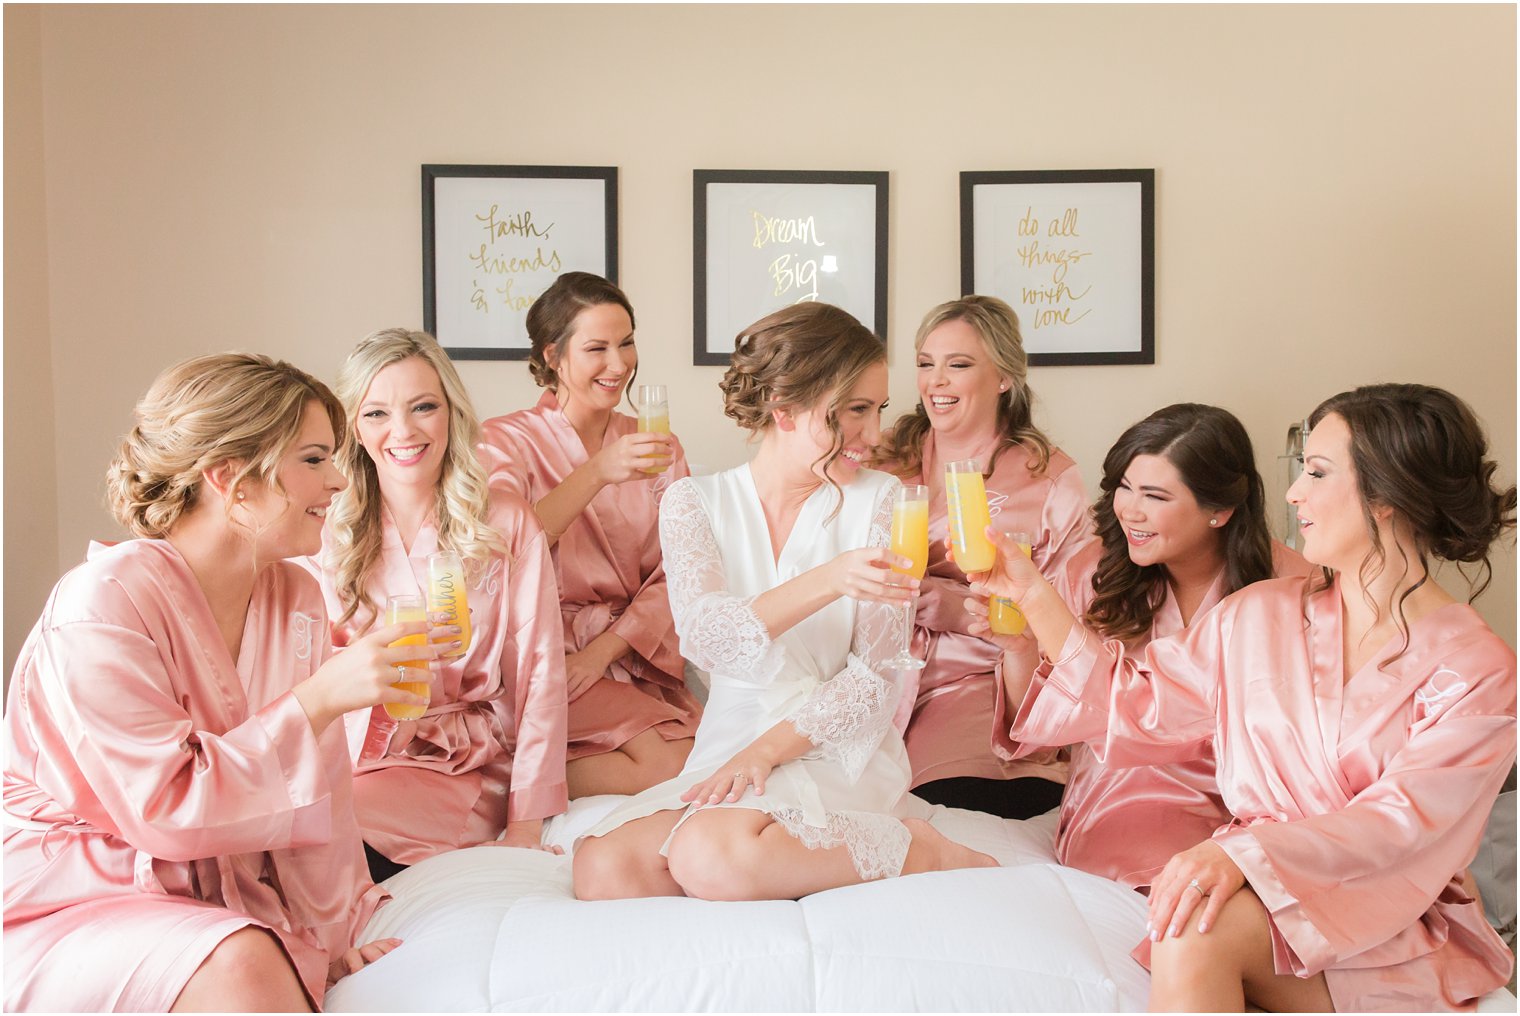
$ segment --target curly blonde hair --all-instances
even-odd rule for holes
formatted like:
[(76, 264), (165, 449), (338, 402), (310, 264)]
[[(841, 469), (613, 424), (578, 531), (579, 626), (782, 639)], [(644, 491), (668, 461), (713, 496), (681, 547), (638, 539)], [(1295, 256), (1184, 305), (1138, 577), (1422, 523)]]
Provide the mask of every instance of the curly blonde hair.
[(232, 352), (199, 356), (180, 363), (161, 373), (134, 409), (135, 424), (124, 438), (106, 474), (107, 499), (115, 518), (138, 538), (166, 538), (183, 515), (199, 502), (207, 470), (229, 462), (240, 463), (228, 489), (228, 516), (233, 495), (246, 483), (261, 483), (282, 496), (287, 495), (278, 479), (278, 466), (299, 435), (307, 405), (315, 403), (327, 414), (340, 450), (344, 440), (342, 406), (327, 385), (289, 364), (263, 355)]
[(487, 476), (473, 451), (480, 438), (480, 426), (466, 389), (450, 359), (433, 337), (422, 331), (393, 328), (372, 333), (355, 347), (339, 372), (337, 390), (345, 415), (344, 427), (350, 438), (336, 460), (351, 485), (336, 497), (328, 514), (338, 596), (345, 609), (335, 623), (343, 625), (363, 611), (366, 625), (379, 617), (380, 605), (368, 592), (368, 575), (380, 556), (382, 537), (380, 510), (382, 500), (376, 466), (357, 438), (358, 410), (376, 375), (384, 368), (415, 356), (428, 364), (438, 375), (448, 407), (449, 427), (448, 446), (437, 490), (434, 511), (439, 547), (455, 550), (463, 559), (470, 582), (494, 557), (507, 555), (506, 544), (487, 522), (489, 499)]
[[(1009, 380), (1009, 388), (998, 398), (997, 419), (1000, 440), (985, 468), (990, 475), (998, 457), (1009, 448), (1021, 445), (1030, 450), (1029, 472), (1038, 475), (1047, 470), (1051, 453), (1050, 439), (1032, 422), (1033, 393), (1027, 385), (1028, 365), (1016, 312), (1006, 302), (993, 296), (970, 295), (941, 304), (928, 312), (915, 335), (915, 352), (920, 351), (928, 335), (941, 325), (954, 320), (964, 321), (977, 332), (998, 372)], [(932, 427), (921, 399), (912, 413), (898, 420), (884, 439), (875, 461), (883, 463), (899, 476), (910, 476), (921, 472), (923, 442)]]

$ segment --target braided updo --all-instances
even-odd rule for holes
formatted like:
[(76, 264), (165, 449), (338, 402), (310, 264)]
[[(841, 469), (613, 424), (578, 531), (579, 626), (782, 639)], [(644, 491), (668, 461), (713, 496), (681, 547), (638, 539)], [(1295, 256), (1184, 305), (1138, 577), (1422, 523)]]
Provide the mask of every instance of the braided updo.
[[(809, 409), (818, 406), (832, 392), (841, 400), (871, 365), (886, 360), (884, 344), (849, 313), (830, 304), (807, 302), (789, 306), (764, 317), (739, 334), (728, 370), (719, 384), (724, 396), (724, 412), (749, 431), (758, 433), (769, 426), (773, 408)], [(829, 407), (831, 420), (836, 406), (832, 402)]]
[(275, 470), (301, 430), (306, 404), (316, 402), (328, 414), (336, 440), (344, 441), (342, 405), (324, 384), (290, 364), (257, 354), (225, 353), (196, 357), (163, 371), (134, 409), (136, 424), (126, 435), (106, 474), (108, 503), (119, 522), (139, 538), (166, 538), (182, 515), (197, 503), (206, 470), (233, 460), (241, 464), (228, 492), (251, 479), (264, 482), (279, 491)]

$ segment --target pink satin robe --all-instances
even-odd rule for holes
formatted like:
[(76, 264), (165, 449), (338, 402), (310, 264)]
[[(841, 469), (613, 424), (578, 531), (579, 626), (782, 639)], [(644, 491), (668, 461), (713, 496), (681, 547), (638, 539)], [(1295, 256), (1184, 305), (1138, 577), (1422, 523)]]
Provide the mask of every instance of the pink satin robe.
[[(1067, 764), (1055, 748), (1030, 752), (1016, 761), (996, 754), (989, 732), (1002, 696), (1000, 681), (1003, 654), (995, 644), (966, 632), (970, 617), (963, 602), (970, 594), (965, 575), (946, 553), (944, 543), (948, 528), (943, 462), (938, 457), (932, 431), (925, 437), (921, 475), (903, 478), (905, 483), (924, 483), (929, 489), (929, 561), (916, 612), (913, 653), (927, 664), (917, 675), (916, 693), (906, 693), (898, 718), (913, 769), (913, 786), (954, 776), (1005, 779), (1035, 776), (1064, 783)], [(1065, 453), (1053, 448), (1047, 470), (1038, 476), (1029, 472), (1030, 453), (1023, 446), (1005, 450), (985, 483), (994, 524), (1027, 531), (1033, 539), (1032, 559), (1045, 575), (1063, 571), (1069, 560), (1094, 539), (1087, 508), (1089, 503), (1076, 465)], [(1038, 654), (1032, 643), (1022, 662), (1032, 672), (1038, 664)], [(902, 715), (911, 702), (911, 718)]]
[[(570, 702), (570, 759), (610, 752), (651, 726), (667, 740), (694, 737), (702, 708), (688, 689), (671, 613), (658, 536), (658, 502), (666, 487), (690, 473), (683, 453), (662, 474), (604, 487), (561, 536), (553, 550), (566, 654), (577, 652), (607, 630), (627, 641), (631, 650), (608, 669), (607, 677)], [(546, 390), (535, 407), (485, 421), (479, 453), (493, 484), (535, 504), (590, 458), (577, 433), (560, 408), (554, 393)], [(614, 411), (604, 434), (603, 448), (637, 429), (636, 419)]]
[(17, 659), (6, 714), (4, 897), (5, 1008), (9, 1010), (167, 1010), (214, 947), (242, 926), (265, 926), (280, 938), (311, 998), (321, 1004), (332, 956), (350, 948), (386, 894), (370, 881), (351, 805), (351, 779), (342, 724), (334, 723), (318, 738), (291, 690), (327, 658), (325, 613), (317, 586), (299, 569), (282, 561), (263, 570), (256, 581), (237, 661), (232, 659), (200, 586), (180, 554), (165, 540), (133, 540), (111, 548), (93, 544), (88, 561), (62, 577)]
[[(355, 745), (355, 805), (365, 840), (391, 860), (410, 865), (441, 852), (497, 840), (508, 821), (543, 819), (563, 812), (568, 804), (565, 764), (566, 713), (564, 660), (553, 621), (556, 611), (546, 539), (530, 507), (519, 499), (493, 490), (487, 521), (508, 544), (508, 559), (496, 558), (469, 582), (468, 597), (473, 629), (470, 647), (462, 657), (440, 662), (427, 713), (417, 721), (394, 721), (381, 707), (349, 715), (350, 739)], [(368, 591), (383, 610), (388, 595), (427, 595), (429, 555), (438, 550), (437, 531), (431, 520), (420, 528), (409, 554), (390, 515), (382, 506), (382, 550), (370, 573)], [(326, 549), (320, 581), (331, 617), (343, 615)], [(372, 629), (362, 608), (346, 629), (333, 634), (342, 645)]]
[[(1219, 794), (1212, 750), (1197, 758), (1166, 765), (1117, 768), (1102, 764), (1087, 744), (1070, 746), (1070, 767), (1060, 810), (1055, 853), (1062, 864), (1106, 877), (1134, 888), (1146, 887), (1174, 855), (1207, 839), (1231, 818)], [(1085, 547), (1053, 585), (1080, 618), (1094, 599), (1092, 580), (1103, 552), (1097, 539)], [(1126, 643), (1129, 652), (1138, 653), (1153, 640), (1182, 632), (1185, 626), (1170, 587), (1153, 618), (1150, 632)], [(1007, 759), (1039, 748), (1038, 742), (1018, 741), (1010, 727), (1003, 696), (999, 695), (994, 722), (994, 750)], [(1274, 576), (1307, 576), (1311, 566), (1293, 550), (1276, 542), (1272, 543)], [(1222, 571), (1193, 613), (1196, 621), (1223, 599), (1224, 576)], [(1048, 666), (1035, 672), (1038, 683)]]
[(1340, 594), (1335, 586), (1305, 594), (1320, 579), (1272, 579), (1240, 590), (1177, 637), (1153, 641), (1141, 657), (1075, 629), (1043, 689), (1020, 709), (1019, 728), (1025, 737), (1053, 742), (1093, 739), (1100, 758), (1111, 766), (1177, 763), (1216, 753), (1221, 794), (1234, 819), (1213, 834), (1268, 910), (1277, 972), (1305, 977), (1323, 971), (1337, 1010), (1464, 1010), (1507, 981), (1514, 960), (1459, 879), (1475, 856), (1494, 798), (1515, 758), (1516, 658), (1469, 605), (1450, 603), (1413, 624), (1404, 654), (1385, 664), (1403, 642), (1397, 635), (1360, 670), (1345, 679)]

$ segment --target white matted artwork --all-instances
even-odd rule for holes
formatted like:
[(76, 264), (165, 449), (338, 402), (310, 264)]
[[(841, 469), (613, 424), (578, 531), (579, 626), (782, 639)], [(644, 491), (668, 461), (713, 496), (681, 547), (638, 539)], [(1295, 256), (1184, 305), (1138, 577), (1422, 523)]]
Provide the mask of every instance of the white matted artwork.
[(1024, 346), (1032, 364), (1154, 364), (1154, 169), (1122, 170), (969, 172), (961, 173), (962, 291), (1000, 297), (1018, 313)]
[(696, 170), (694, 174), (694, 364), (727, 365), (739, 331), (767, 314), (791, 304), (809, 301), (830, 303), (847, 310), (884, 341), (886, 336), (887, 238), (887, 172), (742, 171)]
[(530, 347), (525, 322), (527, 307), (565, 271), (587, 271), (617, 282), (617, 168), (610, 167), (422, 165), (424, 326), (455, 359), (526, 360)]

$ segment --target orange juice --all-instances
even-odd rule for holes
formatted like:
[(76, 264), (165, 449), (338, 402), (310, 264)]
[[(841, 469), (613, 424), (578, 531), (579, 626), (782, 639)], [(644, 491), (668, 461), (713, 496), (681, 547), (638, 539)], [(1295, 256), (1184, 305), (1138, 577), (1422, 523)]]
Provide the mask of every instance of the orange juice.
[(460, 648), (444, 654), (444, 658), (459, 658), (469, 649), (472, 631), (467, 599), (467, 587), (463, 565), (458, 555), (451, 552), (437, 552), (429, 557), (429, 582), (427, 608), (430, 613), (449, 615), (438, 624), (456, 625), (461, 628), (460, 640), (462, 644)]
[[(641, 433), (670, 433), (669, 411), (665, 385), (641, 385), (639, 389), (637, 430)], [(647, 473), (661, 473), (665, 467), (661, 467), (645, 467), (643, 471)]]
[[(393, 596), (389, 599), (387, 613), (387, 624), (393, 624), (428, 620), (420, 596)], [(386, 714), (397, 720), (412, 720), (420, 718), (426, 712), (426, 707), (397, 703), (384, 703)], [(403, 680), (394, 682), (393, 686), (425, 698), (430, 698), (431, 682), (424, 680)], [(429, 637), (425, 633), (404, 636), (390, 643), (390, 647), (409, 646), (427, 646)], [(406, 670), (421, 670), (425, 676), (428, 669), (428, 662), (425, 658), (398, 663), (404, 678)]]
[(899, 501), (893, 505), (891, 540), (890, 548), (893, 553), (913, 560), (912, 566), (906, 570), (898, 568), (892, 570), (921, 580), (926, 570), (928, 553), (928, 504), (924, 500), (913, 501)]
[(967, 574), (989, 571), (996, 560), (995, 546), (986, 538), (985, 531), (990, 523), (990, 515), (983, 477), (976, 462), (967, 460), (948, 463), (946, 477), (946, 497), (953, 558), (958, 567)]
[[(1025, 616), (1012, 599), (993, 595), (989, 600), (989, 623), (992, 631), (1003, 635), (1019, 635), (1025, 630), (1027, 623)], [(1032, 557), (1032, 545), (1026, 540), (1020, 540), (1017, 545), (1020, 551), (1027, 557)]]

